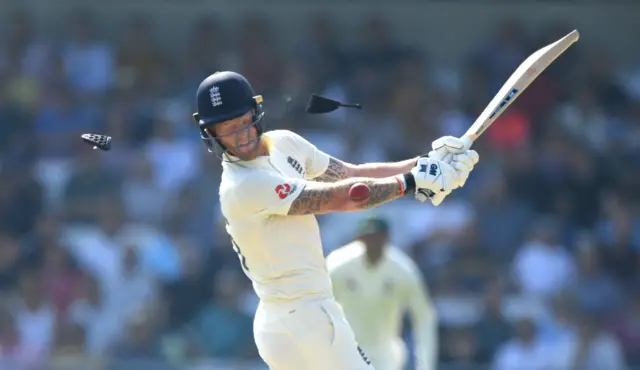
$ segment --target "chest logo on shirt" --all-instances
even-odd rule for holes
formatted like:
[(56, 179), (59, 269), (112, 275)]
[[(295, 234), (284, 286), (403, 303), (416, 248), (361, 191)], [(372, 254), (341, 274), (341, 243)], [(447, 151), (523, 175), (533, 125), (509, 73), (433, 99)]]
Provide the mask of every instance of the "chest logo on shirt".
[(297, 160), (290, 156), (287, 157), (287, 162), (291, 165), (293, 169), (301, 175), (304, 175), (304, 170), (300, 163)]
[(281, 184), (276, 186), (275, 191), (276, 193), (280, 199), (285, 199), (290, 194), (295, 191), (296, 187), (295, 185), (293, 186), (290, 185), (285, 183), (286, 184)]

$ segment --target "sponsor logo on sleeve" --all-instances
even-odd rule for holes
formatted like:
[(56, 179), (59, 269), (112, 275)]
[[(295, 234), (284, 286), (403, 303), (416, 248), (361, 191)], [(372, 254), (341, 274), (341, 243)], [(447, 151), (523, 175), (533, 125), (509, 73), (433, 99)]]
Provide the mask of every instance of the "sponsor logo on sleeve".
[(276, 193), (280, 199), (284, 199), (286, 198), (292, 193), (296, 190), (296, 186), (285, 183), (285, 184), (276, 185), (275, 190)]

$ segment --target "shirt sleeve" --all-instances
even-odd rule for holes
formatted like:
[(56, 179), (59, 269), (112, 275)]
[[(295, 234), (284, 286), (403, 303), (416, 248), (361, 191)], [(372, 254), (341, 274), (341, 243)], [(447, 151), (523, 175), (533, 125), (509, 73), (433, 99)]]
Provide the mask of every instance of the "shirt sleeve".
[(313, 179), (323, 174), (327, 170), (331, 156), (320, 150), (310, 142), (298, 134), (292, 132), (292, 137), (295, 143), (296, 149), (302, 153), (305, 159), (305, 167), (306, 173), (305, 177), (308, 179)]
[(292, 178), (283, 176), (279, 173), (266, 171), (255, 171), (243, 179), (231, 189), (229, 189), (229, 208), (232, 213), (245, 215), (250, 214), (277, 215), (287, 215), (294, 200), (298, 197), (305, 187), (307, 182), (303, 179)]

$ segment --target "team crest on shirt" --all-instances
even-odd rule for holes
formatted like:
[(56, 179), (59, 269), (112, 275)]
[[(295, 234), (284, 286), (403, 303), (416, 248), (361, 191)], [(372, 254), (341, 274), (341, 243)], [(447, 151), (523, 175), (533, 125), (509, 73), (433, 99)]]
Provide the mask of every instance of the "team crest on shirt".
[(280, 199), (284, 199), (288, 197), (291, 193), (295, 192), (296, 188), (296, 185), (291, 185), (286, 183), (284, 184), (276, 185), (275, 190), (276, 193)]

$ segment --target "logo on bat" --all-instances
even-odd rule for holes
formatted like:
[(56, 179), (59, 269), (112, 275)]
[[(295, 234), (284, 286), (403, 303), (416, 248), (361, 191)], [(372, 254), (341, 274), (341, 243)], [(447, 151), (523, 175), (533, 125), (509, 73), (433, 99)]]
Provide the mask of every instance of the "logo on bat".
[(510, 91), (502, 101), (498, 107), (497, 107), (489, 117), (489, 119), (491, 119), (499, 113), (516, 95), (519, 91), (519, 90), (515, 88)]

